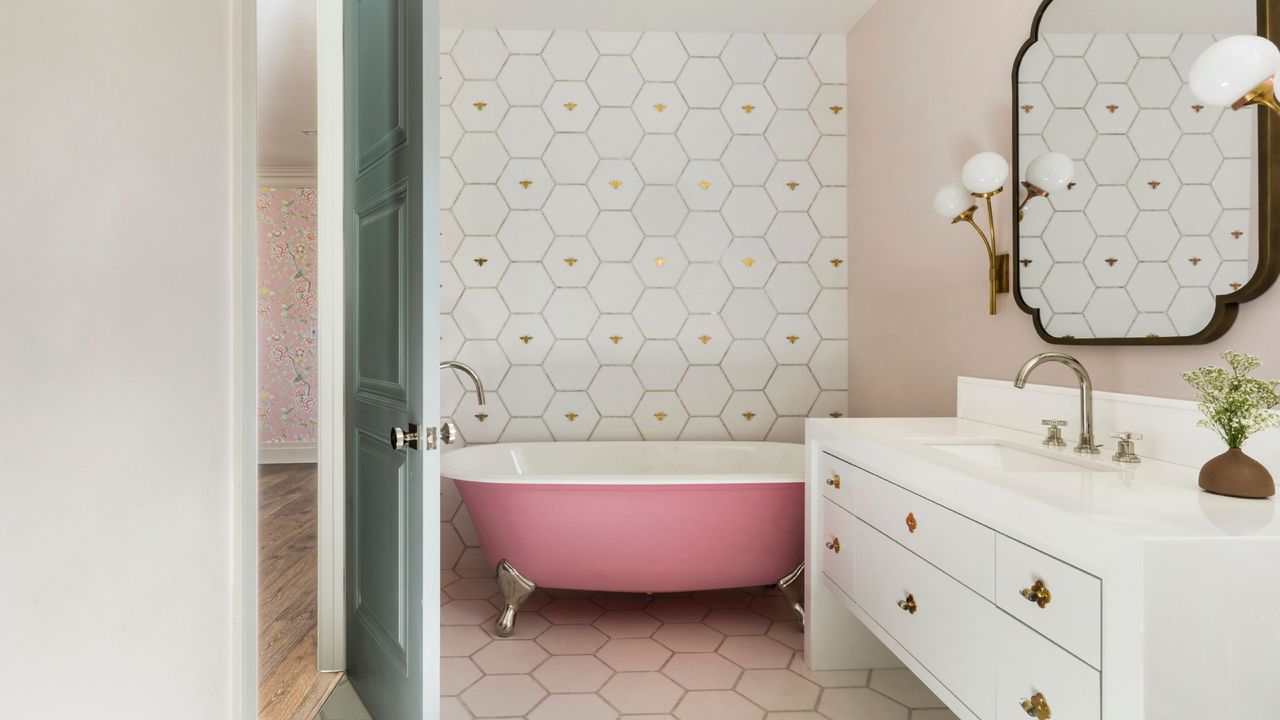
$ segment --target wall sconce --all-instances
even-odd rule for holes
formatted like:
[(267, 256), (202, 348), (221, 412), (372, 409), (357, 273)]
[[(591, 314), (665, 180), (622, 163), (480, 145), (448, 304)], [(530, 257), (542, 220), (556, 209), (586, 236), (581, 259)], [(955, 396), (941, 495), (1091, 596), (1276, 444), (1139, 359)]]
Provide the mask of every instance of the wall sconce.
[[(981, 238), (987, 250), (989, 261), (989, 313), (993, 315), (997, 313), (996, 294), (1009, 292), (1009, 254), (997, 252), (996, 229), (991, 199), (1003, 191), (1003, 185), (1008, 176), (1008, 164), (998, 153), (984, 152), (973, 156), (964, 164), (961, 175), (963, 185), (952, 183), (941, 188), (935, 196), (934, 207), (940, 216), (951, 219), (952, 224), (966, 222), (971, 225)], [(984, 232), (974, 219), (974, 215), (978, 208), (975, 199), (980, 199), (986, 202), (989, 232)]]
[(1027, 166), (1025, 173), (1026, 178), (1022, 183), (1028, 194), (1018, 207), (1018, 216), (1020, 220), (1024, 217), (1024, 209), (1031, 200), (1038, 197), (1048, 198), (1051, 193), (1068, 187), (1074, 177), (1074, 163), (1066, 154), (1050, 152), (1034, 158)]
[(1193, 65), (1189, 75), (1189, 84), (1192, 92), (1201, 103), (1212, 106), (1227, 107), (1238, 110), (1249, 105), (1260, 105), (1280, 114), (1275, 92), (1275, 77), (1280, 68), (1280, 50), (1269, 40), (1259, 36), (1237, 35), (1218, 41), (1202, 52)]

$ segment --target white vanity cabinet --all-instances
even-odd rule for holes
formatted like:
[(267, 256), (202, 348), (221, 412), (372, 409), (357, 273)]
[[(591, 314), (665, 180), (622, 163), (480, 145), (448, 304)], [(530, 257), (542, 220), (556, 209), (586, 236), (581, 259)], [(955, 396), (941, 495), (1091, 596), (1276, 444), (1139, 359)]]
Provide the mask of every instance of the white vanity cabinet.
[(1005, 443), (1045, 454), (1034, 436), (956, 419), (809, 421), (808, 438), (807, 658), (814, 669), (836, 669), (875, 654), (881, 643), (965, 720), (1020, 720), (1041, 717), (1063, 720), (1205, 720), (1209, 718), (1280, 718), (1280, 522), (1254, 523), (1245, 538), (1214, 525), (1213, 512), (1258, 511), (1226, 498), (1201, 497), (1189, 468), (1153, 462), (1136, 471), (1101, 458), (1078, 460), (1058, 454), (1050, 459), (1081, 463), (1079, 472), (1018, 473), (990, 468), (937, 450), (931, 443)]

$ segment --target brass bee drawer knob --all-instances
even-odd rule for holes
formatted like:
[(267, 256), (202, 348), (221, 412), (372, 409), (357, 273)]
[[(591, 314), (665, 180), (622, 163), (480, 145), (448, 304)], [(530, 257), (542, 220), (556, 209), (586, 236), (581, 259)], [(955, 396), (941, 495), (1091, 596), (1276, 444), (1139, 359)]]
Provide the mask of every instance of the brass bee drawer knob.
[(903, 599), (896, 602), (899, 608), (908, 613), (914, 615), (917, 611), (917, 605), (915, 600), (913, 594), (909, 594)]
[(826, 547), (836, 553), (840, 552), (841, 545), (838, 537), (831, 539), (831, 541), (826, 543)]
[(1047, 701), (1042, 693), (1036, 693), (1029, 699), (1022, 699), (1020, 702), (1022, 708), (1027, 715), (1038, 720), (1048, 720), (1052, 717), (1050, 708)]
[(839, 474), (833, 474), (833, 476), (825, 481), (827, 485), (832, 486), (836, 489), (839, 489), (841, 486), (841, 480)]
[(913, 513), (909, 512), (905, 518), (905, 522), (909, 532), (913, 534), (916, 530), (918, 526), (917, 521)]
[(1021, 596), (1025, 599), (1036, 604), (1043, 609), (1051, 602), (1052, 596), (1043, 580), (1036, 580), (1034, 584), (1029, 588), (1024, 588), (1020, 590)]

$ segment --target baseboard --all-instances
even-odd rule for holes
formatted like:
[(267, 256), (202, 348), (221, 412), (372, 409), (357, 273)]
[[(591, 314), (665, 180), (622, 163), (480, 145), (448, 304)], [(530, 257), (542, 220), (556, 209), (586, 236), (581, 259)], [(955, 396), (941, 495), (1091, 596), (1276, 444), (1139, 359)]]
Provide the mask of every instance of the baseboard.
[(267, 464), (316, 463), (318, 455), (316, 442), (275, 442), (273, 443), (261, 443), (259, 447), (259, 464)]

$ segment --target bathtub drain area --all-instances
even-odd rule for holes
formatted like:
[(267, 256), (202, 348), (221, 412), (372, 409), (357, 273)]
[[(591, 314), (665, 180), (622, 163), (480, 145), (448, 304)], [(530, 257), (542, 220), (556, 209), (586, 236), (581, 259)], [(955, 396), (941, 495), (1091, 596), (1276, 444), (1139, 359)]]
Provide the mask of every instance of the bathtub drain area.
[(442, 581), (442, 717), (446, 720), (477, 718), (525, 718), (529, 720), (617, 720), (621, 718), (704, 720), (954, 720), (955, 716), (906, 669), (879, 669), (815, 672), (808, 669), (802, 657), (803, 635), (788, 606), (774, 587), (653, 595), (537, 590), (522, 607), (512, 637), (497, 638), (493, 623), (504, 603), (492, 577), (465, 577), (447, 570)]

